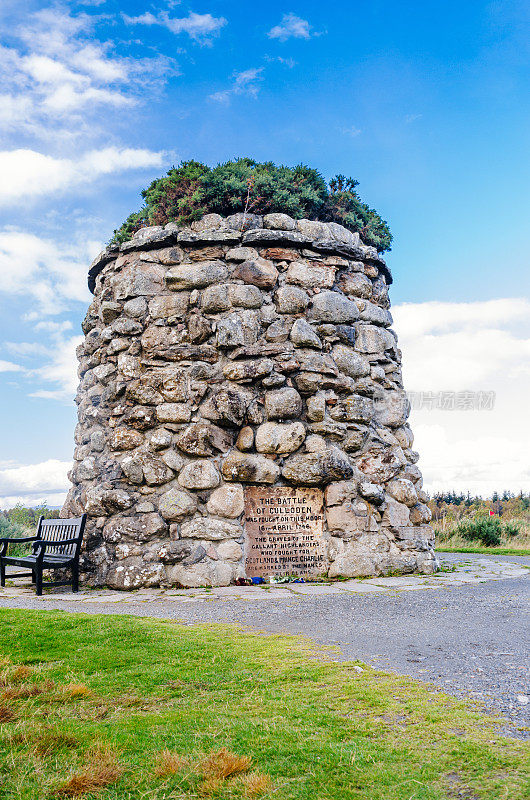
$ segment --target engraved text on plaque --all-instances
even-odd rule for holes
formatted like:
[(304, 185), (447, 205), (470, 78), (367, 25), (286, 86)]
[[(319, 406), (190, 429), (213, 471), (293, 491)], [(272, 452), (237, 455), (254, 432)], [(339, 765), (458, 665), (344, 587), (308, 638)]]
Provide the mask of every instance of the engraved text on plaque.
[(326, 571), (325, 556), (325, 544), (323, 540), (323, 495), (321, 490), (285, 487), (268, 488), (248, 486), (245, 490), (245, 564), (247, 577), (261, 577), (285, 575), (320, 575)]

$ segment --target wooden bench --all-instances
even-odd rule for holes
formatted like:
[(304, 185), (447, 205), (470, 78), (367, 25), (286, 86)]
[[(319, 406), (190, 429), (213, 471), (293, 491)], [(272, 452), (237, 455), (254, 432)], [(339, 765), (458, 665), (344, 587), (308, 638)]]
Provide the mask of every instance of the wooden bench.
[[(51, 570), (69, 568), (72, 573), (71, 581), (59, 581), (45, 584), (48, 586), (59, 586), (72, 584), (72, 592), (79, 592), (79, 561), (80, 549), (86, 522), (86, 513), (79, 518), (67, 519), (39, 519), (36, 536), (30, 537), (8, 538), (0, 538), (0, 585), (4, 588), (6, 576), (5, 567), (11, 565), (30, 568), (31, 572), (15, 573), (8, 577), (31, 577), (36, 586), (36, 595), (42, 595), (43, 582), (42, 578), (43, 570)], [(26, 543), (32, 542), (32, 553), (24, 556), (7, 556), (9, 544)]]

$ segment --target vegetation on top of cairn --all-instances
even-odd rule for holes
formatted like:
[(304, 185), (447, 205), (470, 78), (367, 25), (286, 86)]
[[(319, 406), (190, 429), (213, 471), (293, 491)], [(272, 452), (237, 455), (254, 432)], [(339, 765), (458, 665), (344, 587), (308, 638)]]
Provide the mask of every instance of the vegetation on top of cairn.
[(338, 223), (362, 236), (364, 242), (375, 247), (381, 252), (390, 249), (392, 238), (388, 224), (372, 209), (360, 199), (356, 191), (358, 181), (338, 174), (328, 184), (317, 170), (303, 165), (292, 168), (267, 162), (260, 163), (248, 158), (241, 158), (211, 168), (199, 162), (190, 160), (170, 169), (164, 177), (155, 180), (141, 193), (145, 203), (139, 211), (130, 215), (114, 233), (111, 243), (122, 244), (143, 226), (162, 225), (171, 222), (187, 225), (209, 213), (216, 213), (225, 216), (244, 211), (260, 215), (274, 212), (287, 214), (296, 219), (306, 218)]

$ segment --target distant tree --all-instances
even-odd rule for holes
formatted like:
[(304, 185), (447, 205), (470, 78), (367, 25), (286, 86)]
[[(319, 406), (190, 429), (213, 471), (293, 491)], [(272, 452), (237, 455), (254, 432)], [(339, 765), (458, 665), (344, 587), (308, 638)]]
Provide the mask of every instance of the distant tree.
[(16, 525), (23, 529), (31, 529), (36, 527), (40, 517), (49, 518), (53, 518), (57, 516), (58, 511), (48, 508), (47, 504), (42, 504), (35, 507), (26, 507), (19, 503), (7, 512), (8, 519)]

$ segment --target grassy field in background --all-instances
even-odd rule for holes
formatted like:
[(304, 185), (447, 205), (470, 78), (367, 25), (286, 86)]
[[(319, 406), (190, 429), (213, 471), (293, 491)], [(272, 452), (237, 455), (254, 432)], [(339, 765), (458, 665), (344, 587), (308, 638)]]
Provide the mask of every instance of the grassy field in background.
[(530, 556), (530, 548), (523, 548), (489, 547), (464, 545), (456, 544), (447, 544), (444, 542), (438, 543), (437, 540), (436, 547), (436, 552), (463, 553), (472, 553), (492, 555), (505, 555)]
[(436, 551), (441, 552), (454, 552), (508, 555), (530, 555), (530, 529), (526, 521), (516, 520), (521, 529), (517, 536), (502, 536), (499, 545), (485, 546), (481, 541), (472, 541), (462, 536), (458, 529), (458, 522), (453, 522), (444, 528), (432, 522), (435, 531), (436, 541)]
[(463, 702), (429, 690), (417, 681), (351, 664), (333, 662), (333, 650), (319, 649), (298, 637), (260, 635), (232, 626), (185, 626), (168, 621), (5, 609), (0, 611), (1, 697), (0, 797), (19, 800), (66, 797), (138, 800), (204, 798), (270, 798), (300, 800), (448, 800), (520, 800), (530, 792), (528, 750), (522, 742), (497, 736), (495, 723)]

